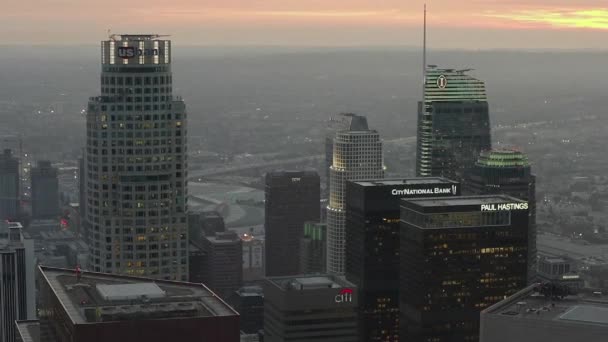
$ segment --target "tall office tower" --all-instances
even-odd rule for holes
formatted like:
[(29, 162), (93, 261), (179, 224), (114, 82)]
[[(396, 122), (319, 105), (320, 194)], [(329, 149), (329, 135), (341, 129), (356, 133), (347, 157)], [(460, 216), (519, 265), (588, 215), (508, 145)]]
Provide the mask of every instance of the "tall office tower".
[(13, 156), (10, 149), (5, 149), (1, 155), (0, 153), (0, 220), (17, 220), (20, 212), (19, 193), (19, 186), (20, 182), (19, 173), (19, 160)]
[(86, 182), (85, 178), (86, 172), (85, 166), (84, 157), (78, 159), (79, 165), (79, 174), (78, 178), (79, 192), (79, 213), (78, 211), (80, 221), (81, 231), (82, 237), (88, 242), (88, 230), (86, 224)]
[(225, 299), (227, 297), (242, 286), (243, 272), (242, 241), (236, 232), (228, 231), (229, 232), (217, 233), (213, 236), (207, 236), (203, 238), (202, 249), (206, 254), (206, 260), (207, 262), (204, 274), (207, 276), (206, 285)]
[(112, 35), (110, 39), (101, 43), (102, 72), (101, 77), (101, 96), (92, 98), (88, 104), (86, 165), (87, 171), (87, 223), (90, 230), (91, 268), (95, 271), (145, 276), (164, 279), (188, 280), (187, 181), (186, 114), (184, 101), (172, 96), (171, 43), (157, 35)]
[(322, 274), (326, 274), (326, 252), (327, 230), (327, 225), (323, 223), (313, 222), (305, 222), (303, 229), (304, 233), (302, 238), (300, 240), (300, 274), (312, 274), (317, 273)]
[(327, 275), (308, 275), (310, 276), (287, 277), (274, 277), (266, 278), (263, 284), (264, 294), (264, 342), (303, 341), (336, 342), (358, 342), (357, 329), (357, 313), (358, 293), (356, 287), (342, 277)]
[(347, 129), (350, 125), (352, 118), (357, 115), (350, 113), (342, 113), (335, 116), (331, 117), (328, 122), (327, 130), (325, 140), (325, 166), (324, 164), (325, 187), (323, 197), (327, 196), (329, 192), (330, 182), (330, 168), (333, 164), (333, 146), (336, 132)]
[(148, 342), (173, 341), (187, 342), (216, 341), (239, 342), (239, 318), (237, 313), (219, 297), (202, 284), (91, 272), (76, 272), (72, 270), (38, 266), (39, 298), (40, 342), (70, 342), (111, 341), (115, 342), (144, 341)]
[(257, 333), (264, 328), (264, 296), (263, 289), (259, 286), (247, 286), (239, 289), (230, 297), (229, 304), (240, 314), (240, 330), (247, 334), (252, 334)]
[(528, 283), (532, 282), (535, 278), (537, 266), (536, 227), (536, 210), (535, 177), (531, 172), (531, 168), (526, 155), (519, 151), (504, 149), (495, 149), (482, 152), (477, 162), (467, 175), (465, 192), (472, 194), (486, 195), (497, 194), (505, 194), (517, 198), (525, 200), (529, 202), (530, 227), (528, 240), (529, 244), (528, 249), (529, 254), (528, 267)]
[(450, 198), (406, 199), (401, 200), (400, 263), (400, 339), (413, 342), (432, 341), (440, 342), (479, 341), (479, 317), (480, 311), (526, 287), (528, 235), (528, 203), (510, 196), (496, 195), (491, 196), (466, 196)]
[(351, 117), (350, 126), (346, 129), (337, 132), (334, 141), (333, 163), (330, 169), (330, 195), (327, 216), (327, 272), (336, 275), (343, 275), (345, 264), (345, 233), (346, 181), (384, 178), (384, 171), (381, 139), (377, 131), (369, 129), (366, 117), (355, 115)]
[(446, 179), (430, 178), (391, 179), (348, 182), (346, 189), (346, 278), (359, 288), (359, 329), (360, 341), (399, 341), (399, 244), (400, 198), (460, 196), (460, 184)]
[(14, 321), (19, 320), (35, 319), (36, 315), (36, 301), (34, 271), (35, 265), (34, 244), (33, 240), (25, 237), (22, 233), (22, 226), (18, 223), (7, 223), (0, 220), (0, 342), (15, 342), (16, 327)]
[(31, 188), (32, 194), (31, 198), (32, 210), (32, 215), (34, 219), (40, 219), (55, 218), (60, 214), (59, 201), (59, 189), (58, 172), (57, 168), (52, 167), (51, 162), (43, 160), (38, 162), (36, 167), (31, 168)]
[(243, 262), (242, 266), (243, 270), (243, 282), (249, 282), (259, 280), (265, 276), (264, 267), (264, 258), (265, 250), (264, 239), (254, 236), (255, 235), (245, 233), (245, 234), (240, 235), (243, 247)]
[(580, 289), (573, 291), (562, 286), (550, 284), (534, 284), (526, 288), (481, 312), (480, 342), (532, 342), (543, 341), (560, 342), (583, 341), (605, 341), (608, 334), (608, 295), (604, 292), (591, 289)]
[(426, 71), (426, 80), (424, 94), (424, 101), (420, 102), (418, 108), (418, 121), (416, 175), (420, 177), (437, 176), (455, 180), (462, 181), (466, 170), (474, 166), (480, 152), (491, 148), (489, 111), (484, 82), (467, 75), (466, 70), (438, 69), (430, 66)]
[(299, 246), (305, 221), (319, 221), (320, 217), (320, 179), (318, 173), (311, 171), (275, 171), (266, 174), (265, 198), (265, 250), (266, 276), (273, 276), (295, 275), (299, 273)]

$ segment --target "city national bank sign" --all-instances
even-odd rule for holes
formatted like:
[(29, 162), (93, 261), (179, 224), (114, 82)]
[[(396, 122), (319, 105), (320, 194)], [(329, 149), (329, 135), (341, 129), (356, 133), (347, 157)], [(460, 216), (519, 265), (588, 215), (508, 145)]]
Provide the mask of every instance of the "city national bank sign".
[(407, 189), (409, 188), (403, 189), (392, 189), (391, 194), (394, 196), (413, 196), (436, 195), (449, 195), (456, 196), (458, 193), (458, 189), (456, 185), (450, 185), (452, 186), (437, 187), (429, 188)]
[(140, 49), (132, 46), (126, 47), (117, 47), (117, 53), (118, 57), (125, 59), (135, 58), (141, 56), (158, 56), (164, 53), (163, 52), (162, 49)]

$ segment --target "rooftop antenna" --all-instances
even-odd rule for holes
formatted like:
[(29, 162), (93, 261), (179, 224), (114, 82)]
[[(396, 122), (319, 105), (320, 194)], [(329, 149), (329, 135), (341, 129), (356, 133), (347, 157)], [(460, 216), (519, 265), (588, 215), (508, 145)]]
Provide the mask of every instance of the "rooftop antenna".
[(423, 96), (422, 100), (423, 104), (422, 103), (423, 107), (426, 99), (425, 96), (426, 79), (427, 73), (427, 63), (426, 59), (427, 47), (427, 13), (426, 2), (424, 5), (424, 13), (423, 34)]

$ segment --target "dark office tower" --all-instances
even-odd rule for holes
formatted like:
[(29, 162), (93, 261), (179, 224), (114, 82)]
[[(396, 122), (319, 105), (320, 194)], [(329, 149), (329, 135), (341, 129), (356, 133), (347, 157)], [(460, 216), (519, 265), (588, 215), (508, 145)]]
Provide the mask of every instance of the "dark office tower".
[(242, 241), (236, 232), (228, 231), (230, 232), (217, 233), (213, 236), (207, 236), (203, 238), (202, 249), (206, 254), (207, 262), (205, 273), (207, 278), (206, 285), (224, 298), (227, 297), (242, 286), (243, 272)]
[(266, 174), (265, 200), (265, 248), (266, 276), (273, 276), (294, 275), (299, 273), (299, 246), (303, 231), (304, 223), (310, 221), (319, 221), (320, 215), (319, 205), (320, 199), (320, 180), (318, 174), (312, 171), (277, 171)]
[(533, 281), (535, 277), (537, 264), (536, 231), (536, 212), (535, 175), (532, 174), (530, 165), (527, 156), (520, 151), (504, 149), (496, 149), (494, 150), (482, 152), (477, 162), (474, 167), (467, 176), (465, 192), (478, 195), (503, 194), (525, 200), (529, 202), (530, 227), (528, 240), (529, 244), (528, 249), (529, 254), (528, 267), (528, 279), (529, 283)]
[(266, 278), (263, 284), (264, 294), (264, 342), (304, 341), (333, 342), (357, 342), (357, 313), (358, 293), (356, 287), (342, 277), (327, 275), (313, 275), (311, 276), (285, 277), (276, 277)]
[(467, 196), (452, 198), (407, 199), (401, 200), (400, 263), (400, 336), (403, 341), (414, 342), (432, 341), (443, 342), (478, 341), (480, 311), (517, 292), (526, 286), (528, 235), (528, 202), (505, 195), (488, 196)]
[(32, 215), (34, 219), (43, 219), (54, 218), (58, 216), (60, 212), (59, 207), (59, 195), (58, 170), (52, 166), (50, 161), (38, 161), (37, 166), (31, 169), (31, 188), (32, 194), (31, 198), (32, 210)]
[(207, 211), (201, 213), (201, 223), (204, 234), (209, 235), (207, 236), (212, 236), (219, 232), (224, 232), (226, 229), (224, 220), (220, 213), (216, 211)]
[(333, 145), (335, 136), (338, 131), (346, 129), (350, 126), (352, 118), (357, 115), (349, 113), (342, 113), (338, 115), (330, 118), (328, 124), (325, 141), (325, 163), (324, 168), (325, 182), (324, 197), (329, 195), (330, 177), (330, 168), (333, 163)]
[(7, 223), (0, 220), (0, 342), (15, 342), (15, 320), (35, 319), (36, 315), (36, 300), (34, 272), (35, 265), (34, 242), (22, 234), (22, 227), (20, 223)]
[(313, 222), (306, 222), (303, 227), (304, 235), (300, 240), (300, 274), (313, 274), (315, 273), (326, 274), (326, 255), (327, 225), (323, 223)]
[(327, 210), (327, 272), (336, 275), (344, 275), (345, 270), (345, 236), (346, 202), (346, 181), (351, 181), (384, 178), (384, 170), (382, 148), (382, 143), (378, 131), (369, 129), (366, 117), (356, 115), (351, 118), (350, 126), (346, 129), (337, 132), (334, 141), (334, 147), (333, 164), (330, 169), (330, 191), (329, 204)]
[(101, 42), (101, 96), (91, 98), (88, 105), (86, 158), (87, 206), (86, 222), (90, 230), (90, 266), (93, 271), (153, 277), (159, 279), (188, 280), (187, 178), (186, 113), (184, 101), (173, 96), (171, 62), (171, 42), (158, 35), (111, 35), (109, 40)]
[(19, 199), (19, 186), (20, 182), (19, 175), (19, 160), (13, 156), (11, 150), (5, 149), (1, 155), (0, 153), (0, 220), (9, 220), (13, 221), (19, 219), (19, 210), (20, 206)]
[(346, 188), (346, 278), (359, 288), (359, 329), (360, 341), (381, 341), (386, 342), (399, 341), (399, 244), (400, 198), (460, 196), (460, 184), (444, 178), (428, 178), (392, 179), (348, 182)]
[(39, 297), (40, 342), (86, 342), (95, 341), (128, 342), (134, 341), (159, 342), (173, 341), (188, 342), (217, 341), (239, 342), (239, 321), (238, 314), (218, 296), (202, 284), (90, 272), (77, 272), (73, 270), (40, 266), (38, 269)]
[(204, 251), (202, 245), (196, 241), (190, 240), (189, 251), (188, 249), (189, 257), (189, 277), (188, 281), (194, 283), (208, 283), (208, 276), (207, 272), (208, 268), (208, 263), (207, 252)]
[(424, 101), (419, 103), (418, 114), (417, 150), (416, 174), (420, 177), (438, 176), (459, 181), (463, 180), (465, 171), (474, 166), (480, 152), (491, 148), (489, 111), (484, 82), (476, 79), (466, 74), (467, 70), (437, 69), (433, 67), (426, 70), (425, 96)]
[(247, 286), (241, 288), (234, 293), (229, 302), (240, 315), (240, 330), (247, 334), (255, 334), (264, 328), (264, 296), (263, 289), (259, 286)]

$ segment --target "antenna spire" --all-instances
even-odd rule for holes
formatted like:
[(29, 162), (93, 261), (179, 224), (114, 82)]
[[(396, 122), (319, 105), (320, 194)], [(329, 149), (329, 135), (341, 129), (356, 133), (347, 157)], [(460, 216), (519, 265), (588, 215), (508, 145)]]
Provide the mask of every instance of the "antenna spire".
[(423, 102), (423, 106), (424, 106), (425, 98), (425, 87), (426, 83), (427, 67), (426, 55), (427, 51), (427, 7), (425, 2), (424, 7), (424, 13), (423, 34), (423, 99), (422, 97)]

